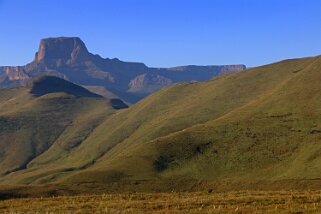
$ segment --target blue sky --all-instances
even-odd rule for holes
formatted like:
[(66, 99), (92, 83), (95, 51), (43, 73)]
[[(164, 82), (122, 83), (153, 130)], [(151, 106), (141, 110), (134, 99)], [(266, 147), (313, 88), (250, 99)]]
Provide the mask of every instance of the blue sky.
[(215, 64), (228, 64), (243, 63), (249, 66), (256, 66), (284, 59), (317, 55), (321, 55), (321, 1), (317, 0), (85, 0), (0, 0), (0, 65), (22, 65), (31, 61), (37, 49), (41, 38), (60, 36), (78, 36), (85, 42), (89, 50), (102, 56), (112, 58), (116, 57), (122, 60), (143, 62), (149, 66), (162, 67), (190, 64), (206, 65)]

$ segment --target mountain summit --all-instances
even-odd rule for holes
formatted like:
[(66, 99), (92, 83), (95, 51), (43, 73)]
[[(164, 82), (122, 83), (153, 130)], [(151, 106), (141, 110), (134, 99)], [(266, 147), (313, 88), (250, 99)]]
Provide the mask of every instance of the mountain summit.
[(70, 64), (82, 61), (89, 60), (90, 54), (87, 49), (85, 45), (81, 39), (77, 37), (60, 37), (58, 38), (52, 38), (42, 39), (39, 46), (39, 49), (35, 56), (35, 62), (42, 62), (48, 63), (55, 61), (62, 63)]
[[(60, 37), (54, 38), (41, 39), (38, 52), (36, 53), (33, 61), (25, 66), (6, 66), (0, 67), (0, 88), (8, 88), (27, 84), (33, 77), (47, 75), (56, 76), (83, 86), (96, 93), (100, 91), (105, 91), (104, 95), (108, 94), (112, 97), (118, 97), (130, 103), (134, 103), (149, 94), (177, 82), (205, 81), (223, 73), (241, 71), (245, 69), (244, 65), (205, 66), (185, 66), (170, 68), (153, 68), (147, 67), (144, 63), (124, 62), (116, 59), (103, 58), (88, 51), (83, 41), (77, 37)], [(93, 89), (102, 87), (106, 89), (97, 91)]]

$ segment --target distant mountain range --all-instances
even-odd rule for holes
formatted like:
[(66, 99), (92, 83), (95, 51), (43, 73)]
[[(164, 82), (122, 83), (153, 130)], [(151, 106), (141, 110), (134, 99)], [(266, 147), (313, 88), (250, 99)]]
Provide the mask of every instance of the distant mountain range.
[(6, 88), (24, 85), (34, 77), (41, 75), (53, 75), (83, 86), (92, 91), (100, 94), (109, 98), (120, 98), (129, 103), (134, 103), (149, 94), (177, 82), (206, 81), (218, 75), (225, 73), (241, 71), (245, 69), (245, 65), (202, 66), (185, 66), (170, 68), (151, 68), (142, 63), (124, 62), (116, 59), (103, 58), (88, 51), (83, 41), (76, 37), (60, 37), (58, 38), (50, 38), (41, 40), (38, 52), (36, 53), (33, 61), (25, 66), (4, 66), (0, 67), (0, 88)]

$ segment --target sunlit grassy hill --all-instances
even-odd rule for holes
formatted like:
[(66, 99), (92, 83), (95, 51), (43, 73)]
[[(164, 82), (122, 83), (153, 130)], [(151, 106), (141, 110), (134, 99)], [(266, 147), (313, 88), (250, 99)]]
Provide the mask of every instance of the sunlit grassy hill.
[[(221, 181), (225, 180), (252, 181), (299, 180), (320, 179), (321, 169), (321, 56), (284, 61), (235, 73), (223, 75), (206, 82), (194, 83), (180, 83), (160, 90), (127, 109), (118, 111), (106, 117), (100, 117), (100, 109), (94, 102), (103, 102), (96, 98), (80, 98), (86, 100), (91, 99), (88, 105), (81, 105), (77, 112), (70, 113), (67, 118), (89, 106), (97, 108), (93, 117), (87, 114), (78, 114), (76, 126), (72, 126), (60, 133), (54, 144), (35, 158), (26, 166), (17, 172), (5, 175), (1, 179), (2, 184), (43, 184), (54, 183), (66, 185), (89, 184), (105, 185), (116, 182), (145, 181), (147, 186), (149, 181), (171, 181), (172, 187), (181, 180), (198, 180)], [(51, 119), (51, 130), (61, 130), (57, 126), (65, 121)], [(85, 133), (77, 143), (70, 144), (68, 140), (80, 133)], [(93, 120), (95, 125), (88, 129), (87, 125)], [(48, 99), (39, 97), (34, 102)], [(39, 146), (47, 141), (39, 140)], [(11, 91), (6, 99), (11, 100)], [(24, 95), (22, 99), (27, 99)]]
[[(321, 166), (321, 146), (320, 141), (321, 125), (320, 116), (321, 103), (320, 99), (321, 61), (320, 57), (284, 61), (234, 74), (225, 75), (204, 83), (191, 83), (179, 84), (162, 90), (145, 99), (132, 107), (109, 118), (93, 132), (87, 140), (91, 147), (103, 148), (106, 152), (88, 169), (67, 179), (67, 181), (100, 181), (104, 182), (111, 178), (122, 180), (135, 179), (133, 180), (182, 178), (193, 179), (296, 179), (313, 179), (320, 178)], [(83, 153), (92, 154), (89, 150), (82, 149)], [(104, 134), (104, 130), (111, 130)]]

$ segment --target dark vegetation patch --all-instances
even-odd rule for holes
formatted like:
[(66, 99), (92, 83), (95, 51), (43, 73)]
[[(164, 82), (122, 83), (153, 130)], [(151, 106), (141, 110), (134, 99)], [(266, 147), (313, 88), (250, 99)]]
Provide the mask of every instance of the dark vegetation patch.
[(299, 69), (292, 71), (293, 73), (297, 73), (301, 71), (303, 69)]
[(159, 172), (166, 170), (168, 168), (170, 164), (174, 159), (174, 157), (173, 156), (169, 157), (171, 156), (164, 156), (162, 155), (160, 156), (155, 160), (153, 164), (155, 169)]
[(289, 113), (287, 114), (272, 115), (268, 117), (275, 118), (285, 118), (293, 115), (291, 114), (293, 113)]
[(312, 130), (311, 129), (310, 134), (320, 134), (321, 132), (321, 130)]
[[(165, 171), (166, 169), (180, 165), (179, 164), (179, 162), (189, 160), (196, 157), (196, 156), (206, 154), (207, 150), (211, 148), (213, 143), (212, 141), (207, 142), (209, 143), (189, 144), (182, 144), (178, 143), (178, 144), (173, 143), (173, 144), (166, 145), (160, 148), (161, 154), (153, 163), (154, 168), (159, 172)], [(211, 152), (214, 152), (216, 155), (217, 151), (215, 150)]]
[(11, 199), (16, 197), (16, 195), (12, 193), (0, 193), (0, 200), (2, 200)]
[(128, 104), (127, 106), (122, 100), (118, 99), (114, 98), (116, 99), (111, 99), (110, 101), (113, 108), (116, 109), (121, 109), (128, 108)]
[(12, 117), (8, 117), (0, 116), (0, 133), (3, 132), (15, 130), (19, 130), (22, 126), (21, 121), (19, 119)]

